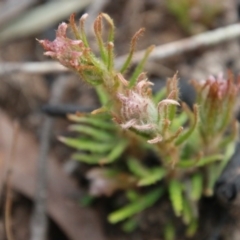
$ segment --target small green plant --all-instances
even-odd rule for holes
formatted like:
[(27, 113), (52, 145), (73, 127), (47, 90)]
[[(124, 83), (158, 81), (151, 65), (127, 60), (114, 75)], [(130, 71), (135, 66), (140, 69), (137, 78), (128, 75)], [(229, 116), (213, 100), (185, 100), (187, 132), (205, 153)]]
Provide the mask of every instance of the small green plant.
[[(86, 175), (90, 182), (90, 195), (95, 197), (103, 195), (110, 196), (115, 192), (120, 190), (124, 192), (127, 200), (126, 204), (110, 214), (107, 219), (113, 224), (122, 222), (124, 231), (132, 231), (137, 225), (136, 215), (154, 204), (164, 195), (168, 193), (175, 215), (182, 218), (187, 227), (186, 234), (193, 235), (197, 228), (198, 218), (197, 208), (199, 199), (204, 195), (209, 196), (213, 194), (213, 187), (219, 175), (234, 151), (237, 137), (237, 123), (233, 116), (236, 99), (239, 92), (240, 80), (235, 81), (230, 73), (226, 80), (221, 76), (209, 78), (203, 81), (191, 81), (197, 92), (197, 100), (192, 109), (180, 101), (177, 74), (167, 81), (166, 87), (153, 96), (151, 89), (152, 83), (148, 80), (143, 68), (149, 54), (153, 50), (153, 46), (147, 49), (145, 55), (128, 79), (124, 78), (131, 63), (137, 40), (144, 30), (140, 30), (133, 36), (130, 46), (129, 54), (120, 71), (114, 70), (114, 25), (112, 20), (107, 14), (101, 13), (94, 22), (94, 30), (99, 50), (98, 54), (93, 53), (85, 35), (84, 24), (87, 14), (82, 16), (77, 27), (72, 14), (69, 25), (65, 23), (60, 24), (54, 41), (43, 40), (39, 41), (46, 51), (45, 55), (52, 57), (78, 74), (82, 80), (96, 88), (102, 107), (89, 114), (85, 113), (79, 113), (68, 117), (76, 124), (70, 125), (70, 130), (79, 133), (79, 137), (72, 138), (60, 137), (61, 142), (78, 150), (72, 157), (77, 160), (93, 166)], [(166, 225), (165, 235), (167, 239), (174, 239), (174, 226), (169, 221)], [(154, 164), (148, 164), (149, 158), (149, 151), (155, 153), (159, 162)], [(103, 19), (109, 26), (106, 41), (103, 37)], [(67, 37), (66, 32), (69, 26), (75, 38), (74, 40)]]

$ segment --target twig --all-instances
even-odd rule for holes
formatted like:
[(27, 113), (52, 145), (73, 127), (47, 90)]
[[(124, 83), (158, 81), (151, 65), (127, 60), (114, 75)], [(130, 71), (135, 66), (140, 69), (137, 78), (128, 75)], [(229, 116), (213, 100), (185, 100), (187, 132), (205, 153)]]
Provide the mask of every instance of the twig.
[[(48, 224), (46, 210), (47, 188), (48, 159), (48, 155), (50, 146), (50, 138), (51, 138), (54, 121), (51, 117), (45, 116), (42, 127), (40, 142), (39, 158), (38, 162), (37, 175), (37, 182), (35, 200), (35, 204), (31, 224), (31, 240), (42, 240), (46, 239), (47, 227)], [(65, 75), (57, 78), (52, 87), (52, 91), (50, 100), (50, 104), (57, 104), (61, 97), (65, 87), (66, 81)]]
[[(174, 56), (175, 55), (194, 50), (200, 47), (205, 47), (214, 45), (230, 40), (240, 37), (240, 24), (238, 23), (226, 27), (218, 28), (218, 29), (199, 34), (192, 37), (158, 46), (153, 50), (149, 57), (149, 60), (159, 60)], [(20, 72), (46, 74), (46, 73), (61, 72), (67, 71), (69, 70), (62, 66), (57, 62), (50, 61), (46, 62), (37, 62), (15, 63), (0, 63), (0, 75), (8, 74), (14, 72)], [(115, 66), (118, 70), (122, 65), (127, 57), (128, 56), (124, 55), (119, 57), (115, 59)], [(144, 55), (145, 51), (137, 51), (134, 55), (132, 63), (136, 63), (140, 61)]]
[[(182, 53), (190, 51), (195, 50), (201, 47), (206, 47), (219, 44), (220, 43), (240, 37), (240, 24), (238, 23), (225, 27), (219, 28), (215, 30), (209, 31), (187, 38), (177, 41), (170, 43), (164, 44), (155, 48), (149, 56), (149, 60), (159, 60), (174, 56)], [(139, 51), (134, 54), (133, 58), (132, 63), (136, 63), (140, 61), (144, 55), (146, 51)], [(115, 65), (117, 69), (123, 64), (127, 55), (119, 57), (116, 61)]]
[(11, 146), (8, 160), (7, 165), (6, 181), (5, 182), (6, 186), (5, 190), (6, 189), (5, 209), (5, 228), (6, 236), (7, 240), (14, 240), (11, 228), (11, 214), (12, 204), (11, 187), (12, 183), (11, 182), (12, 170), (15, 157), (16, 148), (17, 144), (17, 140), (18, 136), (19, 126), (17, 122), (15, 122), (13, 128), (12, 142)]
[(46, 61), (44, 62), (35, 62), (15, 63), (11, 63), (13, 62), (5, 63), (0, 63), (0, 75), (4, 75), (16, 72), (34, 73), (42, 74), (51, 73), (56, 73), (69, 71), (68, 69), (63, 66), (59, 63), (54, 61)]

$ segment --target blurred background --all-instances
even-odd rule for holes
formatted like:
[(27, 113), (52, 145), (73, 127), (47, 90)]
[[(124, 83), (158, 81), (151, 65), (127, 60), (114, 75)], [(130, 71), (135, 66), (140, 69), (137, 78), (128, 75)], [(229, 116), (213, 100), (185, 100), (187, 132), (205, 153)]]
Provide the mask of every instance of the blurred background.
[[(43, 55), (43, 50), (35, 39), (48, 39), (53, 40), (59, 23), (68, 21), (70, 14), (75, 12), (78, 19), (84, 12), (89, 14), (86, 24), (86, 31), (92, 46), (95, 48), (92, 27), (93, 22), (99, 12), (106, 12), (113, 18), (116, 28), (115, 46), (116, 63), (128, 52), (130, 39), (139, 28), (144, 27), (146, 31), (138, 43), (138, 51), (142, 50), (153, 44), (159, 46), (177, 41), (220, 28), (226, 27), (238, 23), (240, 15), (240, 2), (236, 0), (120, 0), (0, 0), (0, 191), (1, 203), (0, 210), (0, 239), (17, 240), (45, 240), (87, 240), (142, 239), (151, 240), (160, 239), (158, 222), (162, 222), (159, 211), (155, 215), (151, 212), (147, 213), (139, 231), (128, 235), (111, 226), (106, 223), (106, 214), (102, 207), (106, 207), (109, 202), (105, 199), (91, 207), (85, 208), (81, 207), (79, 202), (85, 191), (82, 187), (84, 181), (81, 174), (82, 170), (77, 163), (70, 159), (70, 150), (57, 141), (57, 136), (68, 134), (67, 127), (69, 123), (65, 118), (66, 113), (78, 111), (89, 111), (97, 107), (99, 103), (93, 89), (80, 81), (79, 77), (69, 72)], [(155, 89), (160, 88), (168, 77), (172, 76), (177, 70), (183, 86), (183, 96), (192, 102), (193, 94), (186, 82), (191, 79), (201, 80), (212, 74), (217, 75), (230, 69), (237, 74), (240, 70), (240, 33), (231, 39), (211, 46), (199, 46), (193, 50), (160, 58), (156, 57), (147, 63), (146, 68), (149, 77), (155, 84)], [(233, 230), (237, 240), (240, 236), (237, 227)], [(194, 239), (221, 239), (219, 238), (203, 238), (199, 237)]]

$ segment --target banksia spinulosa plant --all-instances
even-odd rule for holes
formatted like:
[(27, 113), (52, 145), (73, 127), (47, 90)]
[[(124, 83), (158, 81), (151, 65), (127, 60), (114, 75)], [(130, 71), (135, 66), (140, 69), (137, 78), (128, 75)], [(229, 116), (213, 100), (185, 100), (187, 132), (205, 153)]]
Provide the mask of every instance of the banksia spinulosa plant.
[[(90, 114), (82, 113), (68, 116), (75, 124), (70, 126), (70, 130), (81, 133), (82, 138), (58, 138), (66, 144), (78, 150), (78, 152), (73, 154), (72, 158), (95, 167), (86, 174), (86, 178), (90, 181), (90, 194), (94, 196), (111, 195), (116, 191), (120, 190), (124, 191), (130, 203), (110, 214), (108, 219), (112, 224), (127, 220), (122, 227), (127, 231), (131, 230), (131, 226), (136, 226), (134, 216), (156, 202), (167, 191), (176, 216), (181, 216), (185, 224), (189, 226), (187, 230), (187, 235), (193, 235), (196, 229), (198, 213), (197, 209), (198, 201), (203, 194), (211, 196), (214, 183), (233, 152), (236, 138), (236, 122), (233, 116), (234, 107), (239, 90), (239, 80), (235, 83), (231, 74), (226, 80), (220, 76), (218, 78), (210, 77), (205, 81), (192, 81), (198, 95), (197, 102), (192, 109), (179, 99), (179, 92), (177, 74), (168, 80), (165, 89), (154, 96), (151, 89), (152, 85), (143, 71), (144, 64), (154, 47), (152, 46), (147, 49), (143, 58), (139, 63), (128, 80), (125, 74), (130, 65), (138, 38), (145, 31), (141, 28), (132, 38), (128, 56), (120, 71), (114, 70), (114, 25), (112, 20), (107, 14), (101, 13), (94, 22), (94, 31), (99, 51), (99, 58), (94, 54), (88, 41), (84, 29), (84, 23), (88, 14), (82, 16), (77, 27), (73, 14), (70, 18), (69, 24), (64, 23), (60, 24), (54, 41), (39, 40), (40, 44), (44, 47), (46, 55), (58, 60), (62, 64), (75, 72), (87, 83), (96, 88), (102, 107), (95, 110)], [(157, 154), (159, 162), (152, 166), (147, 163), (147, 153), (149, 149)], [(105, 42), (103, 36), (103, 19), (109, 24), (108, 38)], [(139, 187), (146, 187), (154, 184), (158, 184), (155, 189), (151, 188), (143, 194), (137, 191)], [(74, 36), (74, 41), (66, 36), (69, 27)], [(101, 168), (96, 166), (101, 164)]]
[[(100, 53), (100, 59), (96, 57), (89, 46), (84, 29), (84, 23), (88, 14), (81, 16), (79, 30), (74, 21), (74, 15), (71, 16), (69, 25), (76, 39), (74, 40), (69, 39), (66, 34), (68, 25), (65, 23), (60, 24), (56, 33), (56, 39), (51, 42), (47, 40), (39, 40), (40, 44), (46, 49), (45, 55), (50, 56), (80, 75), (84, 81), (92, 85), (101, 85), (108, 96), (107, 110), (112, 114), (115, 121), (124, 129), (131, 128), (141, 132), (146, 132), (150, 136), (149, 143), (156, 143), (162, 141), (161, 135), (169, 121), (165, 116), (167, 111), (168, 105), (180, 105), (177, 100), (171, 97), (179, 90), (175, 89), (170, 92), (168, 97), (157, 104), (153, 103), (150, 85), (153, 85), (147, 78), (145, 74), (141, 72), (142, 66), (153, 47), (151, 47), (146, 51), (146, 55), (133, 74), (133, 77), (128, 81), (123, 77), (122, 73), (126, 70), (130, 63), (137, 39), (143, 30), (136, 33), (132, 40), (129, 56), (123, 66), (121, 73), (113, 70), (114, 60), (113, 44), (114, 30), (114, 26), (112, 21), (108, 15), (101, 13), (94, 23), (94, 30)], [(110, 27), (109, 33), (108, 42), (104, 43), (102, 36), (102, 17), (108, 22)], [(95, 112), (103, 111), (101, 110)]]

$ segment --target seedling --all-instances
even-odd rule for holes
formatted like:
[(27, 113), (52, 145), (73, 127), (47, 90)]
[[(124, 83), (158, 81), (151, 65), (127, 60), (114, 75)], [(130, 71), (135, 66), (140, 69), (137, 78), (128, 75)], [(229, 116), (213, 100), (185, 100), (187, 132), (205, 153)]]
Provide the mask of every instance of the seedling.
[[(107, 14), (101, 13), (94, 22), (94, 31), (99, 51), (98, 55), (94, 54), (88, 41), (84, 29), (84, 23), (88, 14), (84, 14), (80, 19), (78, 26), (75, 22), (73, 14), (70, 18), (69, 24), (63, 23), (59, 25), (54, 41), (43, 40), (39, 41), (46, 51), (46, 55), (58, 60), (62, 64), (78, 74), (81, 79), (95, 88), (98, 94), (102, 107), (89, 114), (85, 113), (80, 113), (69, 115), (69, 119), (76, 123), (70, 126), (70, 131), (79, 132), (80, 137), (71, 138), (67, 137), (60, 137), (59, 140), (78, 151), (71, 157), (93, 167), (86, 175), (90, 182), (89, 194), (96, 197), (103, 195), (110, 196), (117, 191), (124, 192), (129, 203), (113, 212), (107, 218), (113, 224), (122, 222), (124, 231), (132, 231), (137, 225), (136, 215), (155, 204), (162, 196), (168, 193), (175, 215), (181, 217), (186, 226), (186, 235), (193, 235), (197, 228), (198, 220), (198, 202), (203, 195), (212, 196), (214, 185), (219, 175), (234, 152), (238, 125), (234, 117), (234, 110), (240, 84), (239, 79), (235, 80), (233, 75), (229, 73), (227, 77), (220, 76), (216, 78), (212, 76), (203, 81), (191, 81), (197, 93), (197, 100), (191, 109), (186, 103), (180, 101), (177, 74), (167, 80), (166, 87), (154, 96), (151, 88), (153, 83), (149, 81), (143, 68), (148, 56), (154, 48), (153, 45), (147, 49), (145, 55), (128, 79), (125, 76), (130, 66), (137, 41), (143, 30), (139, 30), (133, 37), (130, 45), (129, 54), (120, 71), (114, 69), (114, 24), (112, 20)], [(174, 239), (174, 228), (170, 220), (166, 225), (165, 235), (167, 239)], [(158, 158), (158, 163), (148, 164), (149, 151), (154, 153)], [(105, 42), (103, 36), (103, 20), (109, 25)], [(66, 32), (69, 27), (75, 39), (68, 38)], [(144, 192), (139, 190), (144, 188)]]

